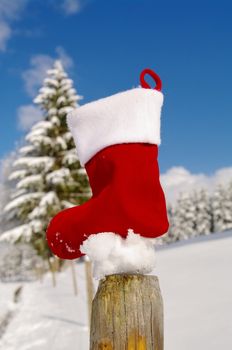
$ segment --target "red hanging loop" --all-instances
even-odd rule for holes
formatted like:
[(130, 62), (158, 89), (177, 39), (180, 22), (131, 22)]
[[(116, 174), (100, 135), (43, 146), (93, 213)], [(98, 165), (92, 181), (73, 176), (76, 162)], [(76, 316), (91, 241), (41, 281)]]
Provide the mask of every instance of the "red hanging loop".
[(152, 89), (151, 86), (145, 81), (145, 75), (147, 74), (151, 76), (154, 80), (156, 82), (156, 86), (153, 89), (155, 90), (161, 91), (162, 87), (162, 82), (159, 76), (152, 70), (148, 68), (142, 71), (140, 75), (140, 83), (142, 87), (148, 89)]

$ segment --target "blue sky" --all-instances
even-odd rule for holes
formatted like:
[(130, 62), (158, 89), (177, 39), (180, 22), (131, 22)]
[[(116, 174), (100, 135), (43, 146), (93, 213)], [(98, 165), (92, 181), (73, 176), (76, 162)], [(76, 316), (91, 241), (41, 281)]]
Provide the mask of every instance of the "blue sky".
[(191, 172), (210, 174), (218, 169), (231, 166), (232, 135), (232, 90), (231, 86), (232, 76), (232, 6), (231, 1), (203, 1), (107, 0), (47, 0), (0, 0), (0, 61), (1, 141), (0, 159), (12, 150), (25, 133), (19, 125), (19, 117), (21, 108), (32, 103), (33, 94), (39, 86), (36, 77), (41, 78), (40, 71), (55, 58), (60, 57), (64, 59), (70, 75), (73, 79), (78, 93), (84, 96), (83, 103), (130, 88), (138, 84), (140, 71), (146, 67), (152, 68), (162, 77), (165, 100), (162, 119), (162, 145), (160, 149), (160, 167), (162, 173), (174, 166), (183, 166)]

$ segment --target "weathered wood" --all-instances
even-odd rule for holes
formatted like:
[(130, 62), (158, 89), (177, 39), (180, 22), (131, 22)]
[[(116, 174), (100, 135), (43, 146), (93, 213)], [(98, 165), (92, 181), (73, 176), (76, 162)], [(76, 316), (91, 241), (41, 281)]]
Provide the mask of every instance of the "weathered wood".
[(71, 271), (72, 277), (73, 287), (74, 291), (74, 295), (77, 296), (78, 292), (77, 282), (76, 273), (75, 264), (73, 260), (70, 260)]
[(56, 267), (56, 262), (54, 263), (55, 258), (48, 258), (48, 264), (52, 277), (52, 283), (53, 287), (56, 287), (56, 272), (55, 265)]
[(163, 350), (163, 304), (157, 276), (117, 274), (108, 276), (100, 282), (96, 295), (93, 301), (92, 308), (90, 343), (90, 350)]

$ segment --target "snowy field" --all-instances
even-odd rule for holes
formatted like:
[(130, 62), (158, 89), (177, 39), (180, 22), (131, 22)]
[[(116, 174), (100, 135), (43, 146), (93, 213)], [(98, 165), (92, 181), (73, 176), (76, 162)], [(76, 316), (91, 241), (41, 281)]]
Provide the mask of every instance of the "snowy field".
[(184, 244), (174, 244), (169, 248), (158, 252), (158, 259), (157, 274), (159, 278), (165, 305), (165, 350), (226, 350), (232, 349), (232, 233), (225, 233), (206, 236), (193, 240)]
[[(232, 233), (228, 232), (195, 239), (187, 242), (174, 244), (169, 247), (157, 250), (157, 268), (155, 272), (159, 277), (165, 305), (165, 350), (191, 350), (202, 349), (207, 350), (232, 349), (232, 244)], [(42, 283), (38, 282), (24, 283), (22, 295), (13, 316), (0, 341), (0, 349), (9, 350), (64, 350), (69, 349), (88, 350), (88, 323), (85, 290), (84, 264), (77, 264), (76, 269), (78, 285), (78, 296), (74, 296), (70, 269), (59, 275), (56, 288), (52, 287), (51, 276), (47, 276)], [(7, 312), (7, 307), (12, 307), (11, 299), (14, 291), (18, 284), (0, 284), (0, 316)]]

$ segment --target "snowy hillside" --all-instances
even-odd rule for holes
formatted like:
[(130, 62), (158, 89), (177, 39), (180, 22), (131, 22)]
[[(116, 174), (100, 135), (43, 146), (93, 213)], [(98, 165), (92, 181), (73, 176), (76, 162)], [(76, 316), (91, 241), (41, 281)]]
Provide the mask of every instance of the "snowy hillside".
[[(193, 239), (183, 243), (173, 244), (166, 248), (159, 249), (157, 253), (158, 266), (155, 272), (159, 277), (165, 305), (165, 350), (191, 350), (202, 349), (207, 350), (230, 349), (232, 345), (232, 281), (231, 277), (232, 255), (232, 233), (228, 232)], [(73, 348), (83, 350), (88, 350), (87, 308), (86, 303), (84, 269), (83, 264), (77, 264), (76, 269), (79, 293), (77, 297), (74, 296), (71, 280), (71, 272), (69, 268), (59, 276), (57, 288), (52, 287), (51, 277), (47, 276), (42, 284), (38, 282), (24, 284), (21, 298), (13, 317), (0, 341), (0, 348), (6, 350), (64, 350)], [(9, 284), (0, 284), (1, 308), (0, 315), (2, 311), (2, 297), (6, 298), (6, 289), (9, 288), (8, 299), (13, 287)]]
[(165, 305), (165, 350), (192, 350), (201, 349), (207, 350), (232, 349), (232, 280), (231, 276), (232, 270), (232, 232), (227, 232), (208, 236), (203, 236), (185, 243), (173, 244), (168, 248), (158, 252), (158, 261), (157, 274), (159, 277)]

